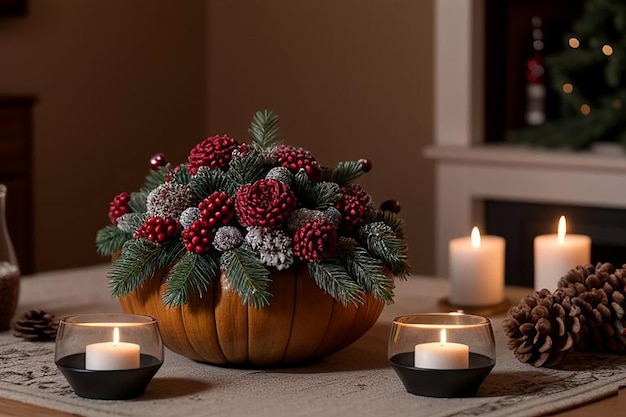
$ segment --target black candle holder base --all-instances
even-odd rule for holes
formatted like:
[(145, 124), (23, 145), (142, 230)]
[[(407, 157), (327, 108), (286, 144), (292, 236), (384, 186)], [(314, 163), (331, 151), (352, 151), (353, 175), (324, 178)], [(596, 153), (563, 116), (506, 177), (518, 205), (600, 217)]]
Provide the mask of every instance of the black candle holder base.
[(489, 374), (495, 365), (495, 361), (486, 356), (470, 352), (469, 369), (427, 369), (414, 367), (414, 352), (407, 352), (398, 354), (390, 358), (389, 361), (409, 393), (415, 394), (420, 396), (450, 398), (459, 397), (470, 397), (476, 394), (485, 377)]
[(150, 355), (141, 354), (139, 368), (122, 370), (85, 370), (85, 352), (66, 356), (58, 360), (56, 364), (78, 396), (91, 399), (118, 400), (129, 399), (139, 397), (144, 393), (147, 386), (161, 366), (163, 362)]

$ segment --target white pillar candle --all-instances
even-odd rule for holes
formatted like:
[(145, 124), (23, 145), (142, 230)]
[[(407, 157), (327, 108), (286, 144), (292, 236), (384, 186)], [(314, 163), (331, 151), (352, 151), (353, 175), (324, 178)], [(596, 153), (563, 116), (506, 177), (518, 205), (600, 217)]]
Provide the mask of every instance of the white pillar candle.
[(536, 236), (533, 241), (534, 251), (534, 289), (539, 290), (546, 288), (553, 292), (557, 287), (558, 280), (571, 269), (577, 266), (590, 263), (591, 251), (591, 240), (590, 236), (579, 234), (566, 234), (566, 220), (564, 215), (559, 220), (557, 234), (548, 234)]
[(119, 342), (119, 328), (114, 327), (113, 342), (106, 342), (90, 344), (86, 346), (85, 367), (88, 370), (112, 370), (135, 369), (140, 367), (140, 347), (138, 344), (123, 342)]
[(452, 239), (449, 243), (449, 274), (451, 290), (449, 300), (450, 304), (460, 306), (485, 306), (498, 304), (504, 300), (505, 266), (505, 239), (498, 236), (481, 236), (478, 228), (474, 226), (471, 236)]
[(446, 330), (442, 329), (440, 333), (440, 341), (419, 344), (415, 346), (415, 367), (419, 368), (436, 369), (467, 369), (469, 366), (469, 346), (464, 344), (447, 342)]

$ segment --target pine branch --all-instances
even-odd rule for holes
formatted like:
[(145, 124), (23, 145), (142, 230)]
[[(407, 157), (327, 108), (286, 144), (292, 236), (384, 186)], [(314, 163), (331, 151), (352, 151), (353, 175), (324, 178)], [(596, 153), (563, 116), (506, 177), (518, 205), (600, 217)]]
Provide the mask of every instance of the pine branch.
[(133, 231), (131, 232), (127, 228), (123, 229), (131, 233), (133, 233), (146, 221), (148, 216), (145, 212), (132, 212), (124, 216), (124, 220), (127, 224), (130, 229)]
[(190, 180), (191, 180), (191, 176), (187, 170), (186, 164), (180, 164), (177, 170), (172, 170), (171, 177), (171, 182), (176, 184), (185, 185), (189, 184)]
[(309, 197), (312, 203), (312, 208), (318, 210), (324, 210), (335, 205), (334, 204), (341, 196), (340, 188), (338, 184), (331, 182), (319, 182), (311, 185), (310, 189), (311, 193)]
[(208, 289), (214, 279), (219, 275), (220, 271), (219, 266), (215, 258), (208, 254), (198, 254), (186, 252), (170, 271), (167, 276), (166, 281), (166, 287), (162, 299), (165, 305), (171, 307), (177, 307), (188, 303), (189, 297), (192, 293), (200, 294)]
[(337, 259), (329, 259), (321, 262), (308, 262), (308, 269), (311, 276), (315, 281), (319, 288), (320, 288), (332, 297), (342, 303), (343, 307), (351, 303), (356, 306), (363, 304), (363, 295), (359, 286), (350, 276), (343, 265)]
[(251, 183), (265, 176), (265, 170), (266, 170), (262, 156), (257, 152), (251, 149), (245, 158), (233, 158), (230, 163), (230, 168), (227, 174), (230, 180), (238, 187), (242, 185)]
[(262, 308), (270, 304), (271, 293), (268, 290), (269, 284), (271, 280), (269, 271), (264, 267), (252, 251), (244, 246), (239, 247), (223, 253), (220, 260), (221, 266), (231, 285), (240, 296), (243, 304), (249, 304), (256, 308)]
[(168, 172), (168, 166), (163, 166), (155, 170), (151, 170), (146, 176), (145, 181), (143, 185), (139, 190), (147, 194), (151, 191), (156, 188), (160, 185), (164, 183)]
[(129, 206), (133, 212), (138, 213), (145, 213), (147, 210), (146, 202), (148, 193), (146, 192), (132, 192), (130, 197)]
[(386, 224), (391, 228), (398, 238), (404, 239), (405, 235), (405, 230), (406, 226), (404, 222), (397, 214), (390, 211), (382, 210), (378, 209), (370, 212), (368, 218), (366, 219), (366, 223), (381, 222)]
[(405, 241), (397, 236), (389, 226), (381, 222), (376, 222), (360, 226), (357, 231), (357, 237), (359, 242), (366, 248), (369, 253), (382, 260), (385, 267), (395, 276), (399, 278), (406, 278), (410, 272), (410, 268), (407, 255), (408, 249)]
[(128, 232), (125, 232), (112, 225), (108, 225), (98, 231), (96, 238), (96, 243), (97, 253), (102, 256), (109, 256), (121, 250), (124, 243), (132, 238), (132, 234)]
[(314, 206), (314, 190), (313, 185), (310, 181), (305, 171), (301, 168), (294, 176), (291, 186), (298, 198), (298, 205), (305, 207), (310, 207)]
[(344, 161), (338, 163), (331, 173), (331, 181), (338, 183), (340, 185), (344, 185), (353, 181), (359, 177), (364, 173), (362, 163), (358, 161)]
[(357, 245), (353, 239), (342, 237), (339, 242), (338, 249), (338, 254), (350, 276), (354, 277), (357, 283), (364, 288), (366, 292), (379, 300), (389, 304), (393, 303), (393, 294), (394, 284), (393, 279), (384, 274), (382, 261), (370, 256), (366, 249)]
[(257, 111), (254, 115), (250, 126), (248, 130), (252, 138), (251, 146), (257, 151), (261, 152), (263, 150), (279, 144), (278, 133), (278, 116), (269, 110), (265, 110), (261, 111)]
[(157, 260), (163, 250), (160, 246), (151, 242), (146, 239), (131, 239), (124, 244), (122, 248), (122, 254), (110, 266), (108, 273), (112, 295), (114, 297), (126, 295), (138, 288), (145, 279), (155, 274), (157, 270)]
[(189, 185), (196, 201), (199, 202), (201, 201), (215, 191), (224, 190), (228, 195), (232, 195), (235, 193), (237, 186), (227, 174), (225, 171), (213, 169), (201, 168), (195, 176), (190, 180)]

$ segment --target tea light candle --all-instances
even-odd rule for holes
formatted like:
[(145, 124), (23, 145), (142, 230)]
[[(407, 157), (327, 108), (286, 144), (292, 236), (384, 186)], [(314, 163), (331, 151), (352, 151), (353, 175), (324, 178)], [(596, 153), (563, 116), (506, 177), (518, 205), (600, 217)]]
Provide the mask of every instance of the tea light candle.
[(440, 341), (419, 344), (415, 346), (415, 367), (419, 368), (436, 369), (467, 369), (469, 366), (469, 346), (464, 344), (447, 342), (446, 329), (440, 330)]
[(140, 367), (140, 346), (134, 343), (120, 342), (119, 327), (114, 327), (113, 342), (106, 342), (90, 344), (86, 346), (85, 367), (88, 370), (112, 370), (135, 369)]
[(536, 236), (533, 241), (534, 251), (534, 286), (536, 290), (546, 288), (553, 292), (557, 287), (558, 280), (571, 269), (577, 266), (590, 263), (591, 251), (591, 239), (589, 235), (575, 234), (566, 234), (566, 220), (565, 216), (561, 216), (558, 223), (557, 234), (548, 234)]
[(486, 306), (500, 304), (504, 299), (505, 239), (498, 236), (481, 236), (478, 228), (474, 227), (470, 237), (464, 237), (453, 239), (449, 242), (449, 274), (451, 289), (449, 299), (450, 304), (460, 306)]

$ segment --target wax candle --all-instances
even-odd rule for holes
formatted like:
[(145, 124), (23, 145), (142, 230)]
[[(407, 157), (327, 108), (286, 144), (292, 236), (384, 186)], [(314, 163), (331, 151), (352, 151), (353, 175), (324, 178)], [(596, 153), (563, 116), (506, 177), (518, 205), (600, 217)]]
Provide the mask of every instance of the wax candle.
[(469, 366), (469, 346), (464, 344), (447, 342), (446, 329), (440, 330), (440, 341), (419, 344), (415, 346), (415, 367), (419, 368), (438, 369), (467, 369)]
[(119, 328), (115, 326), (113, 334), (113, 341), (90, 344), (86, 346), (85, 368), (89, 370), (111, 370), (134, 369), (140, 367), (140, 346), (134, 343), (120, 342)]
[(571, 269), (577, 266), (590, 263), (591, 245), (591, 240), (590, 236), (579, 234), (566, 234), (566, 220), (565, 216), (561, 216), (558, 223), (557, 234), (548, 234), (536, 236), (533, 241), (534, 251), (534, 286), (536, 290), (546, 288), (553, 292), (557, 287), (558, 280)]
[(449, 300), (450, 304), (460, 306), (485, 306), (498, 304), (504, 300), (505, 241), (502, 237), (485, 235), (481, 237), (478, 228), (474, 227), (470, 236), (453, 239), (449, 242), (449, 263), (450, 293)]

